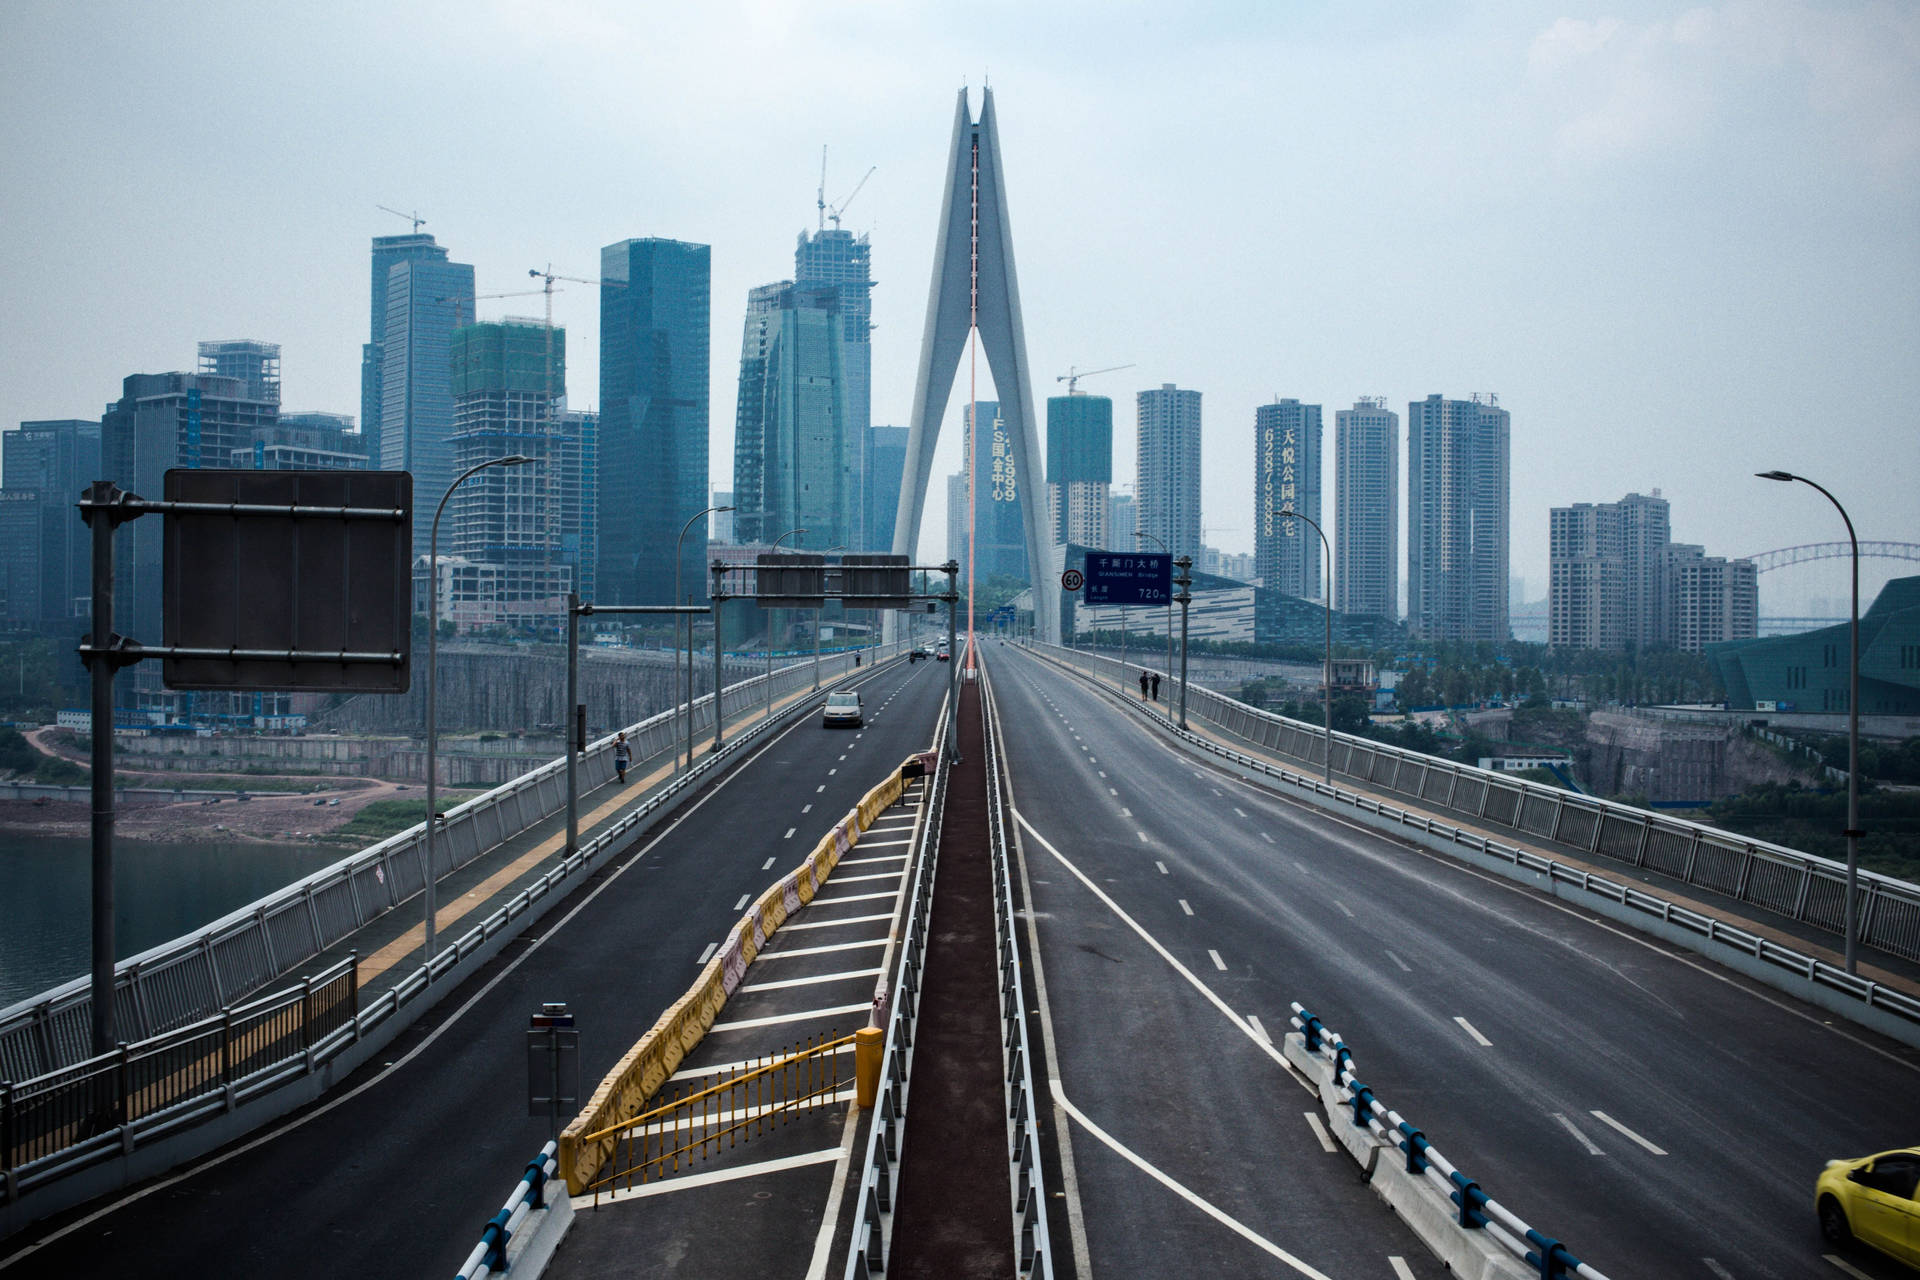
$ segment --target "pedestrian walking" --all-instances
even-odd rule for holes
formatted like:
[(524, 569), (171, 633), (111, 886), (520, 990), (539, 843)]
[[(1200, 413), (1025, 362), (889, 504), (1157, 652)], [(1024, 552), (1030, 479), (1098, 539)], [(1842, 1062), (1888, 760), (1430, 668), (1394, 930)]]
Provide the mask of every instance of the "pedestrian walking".
[(617, 736), (614, 748), (614, 761), (619, 783), (624, 785), (628, 768), (631, 762), (631, 749), (623, 731)]
[(1151, 677), (1151, 697), (1154, 702), (1158, 703), (1161, 683), (1161, 675), (1155, 672)]
[(1143, 669), (1139, 675), (1138, 680), (1140, 688), (1142, 700), (1147, 700), (1150, 688), (1150, 678), (1148, 673)]

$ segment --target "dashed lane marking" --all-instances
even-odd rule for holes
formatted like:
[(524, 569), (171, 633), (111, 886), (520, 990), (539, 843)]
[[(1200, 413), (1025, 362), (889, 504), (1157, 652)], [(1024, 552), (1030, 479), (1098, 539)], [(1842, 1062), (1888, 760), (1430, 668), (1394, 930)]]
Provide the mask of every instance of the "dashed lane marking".
[(1216, 969), (1220, 971), (1226, 971), (1228, 967), (1223, 959), (1217, 950), (1209, 949), (1208, 954)]
[(1478, 1044), (1482, 1047), (1491, 1047), (1492, 1042), (1480, 1032), (1463, 1016), (1457, 1016), (1452, 1019)]
[(797, 829), (796, 827), (789, 827), (786, 831), (782, 839), (791, 839)]
[(777, 859), (773, 857), (769, 857), (763, 865), (762, 870), (769, 870), (773, 868)]
[(1126, 818), (1130, 818), (1133, 816), (1130, 809), (1126, 807), (1122, 807), (1119, 811), (1120, 816)]
[(1356, 918), (1355, 913), (1340, 900), (1334, 900), (1334, 905), (1349, 919)]
[(1412, 972), (1412, 968), (1393, 951), (1389, 950), (1384, 953), (1402, 972)]
[(1415, 1273), (1400, 1255), (1389, 1255), (1388, 1261), (1394, 1273), (1395, 1280), (1416, 1280)]
[(709, 943), (700, 955), (695, 964), (703, 967), (708, 961), (717, 949), (718, 943)]
[(1261, 838), (1270, 844), (1274, 843), (1273, 839), (1267, 832), (1263, 831), (1259, 833)]
[(1156, 860), (1155, 865), (1157, 869), (1161, 874), (1165, 875), (1169, 874), (1168, 869), (1162, 861)]
[(1241, 809), (1235, 805), (1234, 811), (1237, 815), (1243, 818), (1250, 817), (1243, 809)]
[(1843, 1274), (1857, 1280), (1873, 1280), (1867, 1274), (1843, 1259), (1834, 1254), (1825, 1254), (1823, 1259)]
[(1554, 1119), (1574, 1137), (1586, 1150), (1589, 1155), (1600, 1156), (1605, 1153), (1563, 1113), (1552, 1113)]
[(1177, 900), (1180, 907), (1184, 914), (1191, 917), (1195, 914), (1189, 903), (1186, 899), (1182, 898)]
[(810, 802), (805, 805), (801, 811), (803, 815), (809, 813), (814, 805)]
[(1314, 1136), (1324, 1152), (1331, 1154), (1337, 1152), (1338, 1148), (1319, 1117), (1315, 1112), (1308, 1111), (1303, 1114)]
[(1666, 1156), (1667, 1152), (1602, 1111), (1592, 1110), (1590, 1114), (1646, 1150), (1655, 1156)]

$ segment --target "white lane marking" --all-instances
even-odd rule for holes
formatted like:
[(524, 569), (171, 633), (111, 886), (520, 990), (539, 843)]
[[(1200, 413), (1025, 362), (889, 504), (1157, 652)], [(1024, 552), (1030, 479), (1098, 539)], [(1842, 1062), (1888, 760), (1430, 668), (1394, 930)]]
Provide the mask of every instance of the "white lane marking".
[(1309, 872), (1310, 870), (1304, 862), (1296, 859), (1294, 863), (1297, 869), (1303, 872)]
[(733, 909), (736, 912), (743, 910), (751, 899), (751, 894), (743, 894)]
[(814, 805), (810, 802), (805, 805), (801, 811), (803, 815), (809, 813)]
[(1603, 1112), (1594, 1109), (1590, 1114), (1654, 1155), (1661, 1156), (1668, 1155), (1666, 1151)]
[(768, 870), (772, 869), (776, 862), (776, 858), (770, 856), (763, 865), (762, 870)]
[(1394, 1272), (1395, 1280), (1416, 1280), (1415, 1274), (1402, 1257), (1398, 1255), (1389, 1255), (1388, 1261)]
[(1253, 1231), (1182, 1185), (1121, 1144), (1072, 1104), (1063, 1093), (1060, 1080), (1049, 1082), (1053, 1095), (1070, 1117), (1090, 1134), (1128, 1162), (1187, 1202), (1310, 1280), (1331, 1280), (1326, 1275)]
[(869, 857), (850, 859), (844, 859), (837, 865), (842, 868), (859, 865), (874, 864), (886, 862), (902, 861), (909, 857), (909, 854), (903, 853), (894, 855), (877, 855)]
[[(1089, 763), (1093, 764), (1097, 764), (1097, 758), (1089, 756)], [(1100, 776), (1105, 776), (1104, 773)]]
[(1193, 910), (1186, 899), (1178, 899), (1178, 903), (1184, 913), (1188, 916), (1194, 916)]
[[(815, 896), (812, 906), (835, 905), (839, 903), (881, 899), (892, 899), (898, 895), (894, 892), (884, 892), (831, 897)], [(791, 928), (797, 926), (787, 925), (783, 928)], [(889, 875), (888, 879), (895, 878)]]
[[(891, 913), (883, 913), (849, 917), (843, 919), (800, 922), (790, 922), (782, 926), (782, 932), (843, 926), (893, 920)], [(895, 896), (893, 895), (874, 895), (878, 896)]]
[(1109, 791), (1111, 796), (1117, 797), (1118, 793), (1116, 788), (1109, 787)]
[(1226, 971), (1228, 967), (1217, 950), (1209, 949), (1208, 954), (1217, 970), (1222, 971)]
[(1319, 1144), (1326, 1153), (1336, 1153), (1339, 1149), (1325, 1127), (1317, 1113), (1310, 1111), (1304, 1113), (1304, 1117)]
[(1149, 838), (1147, 834), (1143, 831), (1137, 831), (1136, 833), (1140, 842), (1148, 842)]
[(1269, 844), (1275, 843), (1272, 837), (1267, 832), (1263, 831), (1258, 834)]
[(911, 837), (894, 840), (880, 840), (860, 839), (857, 848), (866, 849), (884, 847), (897, 847), (906, 846), (912, 843)]
[[(819, 1151), (699, 1174), (685, 1175), (645, 1186), (599, 1193), (598, 1203), (603, 1206), (731, 1181), (834, 1161), (839, 1157), (840, 1149), (836, 1147)], [(595, 1196), (588, 1194), (573, 1198), (575, 1208), (589, 1208), (595, 1205)]]
[(876, 968), (850, 971), (792, 979), (768, 981), (744, 985), (737, 989), (738, 992), (748, 992), (794, 988), (880, 975), (884, 970)]
[(1246, 819), (1249, 815), (1243, 810), (1236, 806), (1233, 811), (1239, 816)]
[(1126, 818), (1130, 818), (1133, 816), (1130, 809), (1126, 807), (1121, 807), (1119, 811), (1120, 816)]
[(1404, 972), (1412, 972), (1411, 967), (1391, 950), (1384, 952), (1392, 962)]
[(1272, 1043), (1270, 1036), (1256, 1015), (1247, 1015), (1246, 1020), (1258, 1038), (1264, 1043), (1268, 1044)]
[[(1192, 971), (1146, 930), (1108, 894), (1053, 846), (1017, 808), (1012, 808), (1014, 819), (1058, 862), (1161, 957), (1170, 967), (1198, 991), (1235, 1027), (1261, 1048), (1292, 1079), (1303, 1081), (1299, 1073), (1277, 1048), (1260, 1040), (1242, 1018)], [(1064, 1102), (1057, 1079), (1053, 1084), (1056, 1098)]]
[(829, 777), (837, 773), (837, 768), (830, 768), (828, 771)]
[(1823, 1259), (1844, 1274), (1857, 1280), (1873, 1280), (1867, 1274), (1843, 1259), (1833, 1254), (1825, 1254)]
[(1164, 875), (1169, 874), (1168, 869), (1162, 861), (1156, 860), (1155, 865), (1159, 872)]
[(1218, 788), (1211, 788), (1212, 792), (1215, 796), (1223, 796), (1225, 793)]
[(819, 784), (816, 789), (816, 794), (824, 792), (825, 788), (825, 784)]
[(700, 955), (696, 963), (697, 965), (704, 966), (712, 956), (717, 949), (717, 943), (709, 943)]
[(1492, 1042), (1481, 1033), (1463, 1016), (1456, 1016), (1453, 1020), (1482, 1047), (1491, 1047)]
[(805, 1280), (825, 1280), (831, 1249), (833, 1234), (838, 1221), (838, 1211), (848, 1180), (847, 1173), (852, 1157), (860, 1120), (860, 1108), (850, 1106), (843, 1127), (843, 1137), (837, 1155), (833, 1186), (827, 1202), (820, 1231)]
[(1344, 914), (1350, 919), (1355, 918), (1355, 913), (1340, 900), (1334, 900), (1334, 905)]
[(1105, 771), (1097, 770), (1098, 776), (1104, 779), (1107, 775)]
[(782, 839), (791, 839), (797, 829), (794, 827), (789, 827)]
[(884, 946), (888, 940), (884, 937), (835, 944), (826, 944), (814, 947), (767, 951), (760, 951), (755, 959), (768, 961), (778, 959), (811, 956), (857, 949)]
[(1718, 1280), (1735, 1280), (1733, 1273), (1715, 1259), (1711, 1257), (1703, 1257), (1702, 1261)]
[(718, 1032), (749, 1029), (812, 1018), (831, 1018), (850, 1013), (870, 1011), (871, 1001), (852, 1004), (769, 1016), (715, 1024), (709, 1032)]
[(897, 881), (901, 874), (901, 870), (897, 869), (891, 872), (837, 877), (832, 881), (836, 885), (861, 882), (882, 881)]
[(1603, 1151), (1581, 1130), (1566, 1116), (1561, 1113), (1552, 1113), (1554, 1119), (1566, 1129), (1587, 1151), (1589, 1155), (1597, 1156), (1604, 1155)]

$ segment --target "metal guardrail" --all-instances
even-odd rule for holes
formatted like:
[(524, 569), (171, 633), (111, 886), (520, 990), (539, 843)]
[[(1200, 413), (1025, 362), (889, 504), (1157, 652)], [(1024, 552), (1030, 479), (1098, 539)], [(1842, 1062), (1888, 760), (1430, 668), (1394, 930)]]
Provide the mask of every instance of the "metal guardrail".
[[(194, 1022), (269, 984), (420, 893), (424, 885), (424, 824), (419, 824), (220, 918), (205, 928), (122, 961), (116, 968), (116, 1011), (124, 1038), (137, 1041)], [(565, 756), (447, 811), (435, 843), (436, 880), (565, 808)], [(84, 1060), (91, 1049), (89, 979), (82, 976), (0, 1011), (0, 1079), (20, 1080)], [(684, 704), (627, 728), (636, 762), (673, 749), (685, 733)], [(612, 733), (591, 745), (579, 764), (583, 793), (613, 778)], [(809, 660), (776, 670), (771, 676), (776, 697), (813, 682), (813, 665)], [(741, 708), (766, 695), (767, 676), (763, 674), (726, 687), (726, 704)], [(711, 693), (694, 702), (695, 734), (710, 732), (714, 716)], [(852, 673), (852, 653), (845, 653), (835, 671), (824, 657), (822, 676)], [(869, 651), (876, 662), (903, 648), (899, 644)]]
[[(932, 890), (939, 854), (940, 834), (952, 758), (943, 749), (929, 787), (926, 816), (911, 862), (912, 887), (908, 900), (900, 966), (885, 1006), (886, 1028), (876, 1102), (865, 1150), (844, 1280), (866, 1280), (886, 1272), (897, 1195), (918, 1018), (918, 1004), (932, 905)], [(943, 744), (947, 739), (943, 720), (932, 740)]]
[[(1844, 928), (1846, 871), (1840, 863), (1715, 828), (1462, 765), (1350, 735), (1334, 733), (1332, 773), (1407, 797), (1418, 807), (1443, 812), (1579, 852), (1650, 870), (1837, 934)], [(1321, 728), (1272, 714), (1195, 685), (1188, 689), (1188, 712), (1244, 740), (1318, 768), (1326, 761), (1326, 735)], [(1920, 960), (1920, 885), (1861, 870), (1857, 889), (1861, 942), (1912, 960)], [(1055, 661), (1112, 678), (1126, 678), (1134, 669), (1092, 653), (1034, 642), (1030, 647)]]
[(1475, 1181), (1465, 1176), (1432, 1145), (1425, 1135), (1396, 1112), (1385, 1108), (1355, 1074), (1352, 1054), (1343, 1041), (1295, 1001), (1290, 1025), (1303, 1036), (1306, 1052), (1330, 1065), (1341, 1106), (1350, 1109), (1350, 1122), (1384, 1145), (1404, 1153), (1406, 1174), (1419, 1180), (1458, 1209), (1453, 1225), (1466, 1232), (1482, 1232), (1513, 1257), (1524, 1262), (1545, 1280), (1578, 1277), (1582, 1280), (1608, 1280), (1604, 1273), (1575, 1257), (1562, 1243), (1541, 1233), (1491, 1197)]
[[(305, 1028), (298, 1038), (282, 1034), (266, 1046), (252, 1045), (239, 1063), (242, 1074), (215, 1094), (208, 1063), (218, 1044), (212, 1038), (231, 1016), (245, 1032), (250, 1018), (270, 1020), (289, 1006), (309, 1007), (319, 991), (332, 992), (342, 970), (357, 977), (357, 961), (351, 957), (285, 991), (92, 1058), (0, 1084), (6, 1130), (0, 1137), (0, 1202), (10, 1203), (34, 1189), (197, 1124), (319, 1068), (404, 1011), (403, 1025), (432, 1002), (421, 997), (489, 954), (489, 944), (591, 871), (633, 831), (770, 731), (784, 726), (784, 716), (740, 728), (722, 747), (598, 834), (436, 955), (364, 1005), (356, 982), (347, 983), (345, 1001), (350, 1014), (336, 1027), (316, 1015), (293, 1025)], [(192, 1085), (171, 1084), (181, 1094), (165, 1108), (92, 1109), (89, 1115), (119, 1119), (113, 1127), (34, 1124), (13, 1104), (68, 1089), (73, 1078), (112, 1081), (114, 1071), (133, 1061), (171, 1061), (175, 1074)], [(15, 1134), (42, 1133), (31, 1150)], [(342, 998), (328, 994), (325, 1009), (339, 1010)]]
[(555, 1178), (557, 1142), (549, 1141), (527, 1166), (522, 1178), (499, 1212), (487, 1224), (480, 1239), (456, 1275), (456, 1280), (483, 1280), (507, 1270), (507, 1250), (512, 1239), (531, 1212), (545, 1208), (545, 1188)]
[(999, 967), (1004, 1075), (1007, 1098), (1009, 1177), (1013, 1199), (1016, 1271), (1018, 1277), (1045, 1280), (1054, 1274), (1047, 1218), (1047, 1196), (1043, 1169), (1036, 1147), (1036, 1102), (1025, 1014), (1025, 989), (1015, 930), (1005, 817), (1006, 805), (1001, 786), (997, 715), (989, 681), (982, 698), (989, 804), (989, 825), (994, 893), (996, 947)]

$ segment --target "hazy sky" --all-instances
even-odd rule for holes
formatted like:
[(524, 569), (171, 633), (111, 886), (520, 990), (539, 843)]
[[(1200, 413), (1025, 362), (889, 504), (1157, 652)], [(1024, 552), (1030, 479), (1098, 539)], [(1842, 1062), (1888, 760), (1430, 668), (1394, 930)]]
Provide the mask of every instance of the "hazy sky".
[[(995, 89), (1032, 370), (1042, 392), (1070, 366), (1136, 365), (1085, 384), (1115, 398), (1117, 482), (1133, 480), (1133, 392), (1168, 381), (1205, 393), (1204, 518), (1212, 545), (1252, 550), (1252, 410), (1276, 394), (1324, 404), (1330, 459), (1334, 409), (1384, 394), (1404, 418), (1408, 399), (1495, 391), (1513, 416), (1512, 565), (1545, 594), (1548, 507), (1660, 488), (1672, 500), (1674, 536), (1729, 556), (1844, 536), (1819, 495), (1748, 478), (1767, 467), (1805, 471), (1842, 495), (1863, 538), (1920, 541), (1920, 11), (1915, 3), (1288, 4), (512, 3), (274, 5), (10, 2), (0, 13), (0, 219), (6, 230), (0, 420), (97, 415), (127, 373), (192, 367), (196, 340), (247, 336), (284, 344), (284, 407), (357, 413), (370, 237), (409, 229), (375, 204), (414, 209), (488, 294), (527, 288), (529, 266), (590, 277), (604, 243), (653, 234), (713, 245), (712, 481), (729, 487), (740, 325), (748, 287), (791, 275), (794, 236), (813, 223), (823, 142), (830, 203), (878, 165), (845, 221), (874, 241), (874, 421), (907, 421), (955, 90), (989, 80)], [(579, 286), (555, 298), (570, 334), (572, 402), (597, 403), (597, 291)], [(1762, 577), (1768, 612), (1845, 596), (1842, 561)], [(921, 551), (944, 554), (943, 475), (958, 469), (956, 409), (944, 430)], [(481, 303), (482, 317), (539, 313), (538, 297)], [(1866, 587), (1915, 565), (1869, 560)]]

